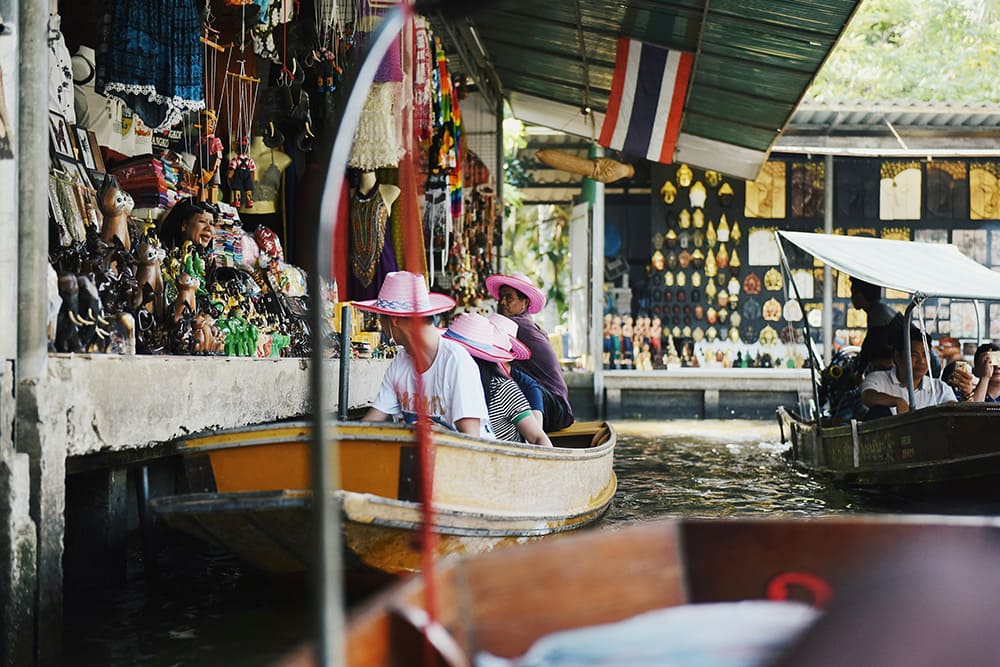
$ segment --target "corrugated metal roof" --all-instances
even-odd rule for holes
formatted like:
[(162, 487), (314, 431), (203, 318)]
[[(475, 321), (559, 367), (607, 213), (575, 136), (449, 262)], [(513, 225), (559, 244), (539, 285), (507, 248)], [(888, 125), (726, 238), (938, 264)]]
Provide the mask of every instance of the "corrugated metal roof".
[(861, 0), (546, 0), (512, 0), (488, 5), (463, 24), (449, 29), (481, 72), (471, 72), (481, 81), (491, 79), (506, 98), (514, 91), (577, 108), (606, 109), (613, 73), (617, 37), (626, 36), (668, 48), (697, 54), (680, 132), (757, 151), (768, 152)]

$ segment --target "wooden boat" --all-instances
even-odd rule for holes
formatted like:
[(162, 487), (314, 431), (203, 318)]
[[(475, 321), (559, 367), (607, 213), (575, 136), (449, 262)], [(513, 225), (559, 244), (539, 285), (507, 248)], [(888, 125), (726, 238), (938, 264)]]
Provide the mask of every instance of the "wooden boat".
[[(434, 575), (439, 624), (430, 634), (441, 664), (468, 664), (481, 651), (508, 658), (524, 654), (537, 640), (554, 632), (620, 621), (652, 610), (694, 603), (788, 599), (826, 607), (828, 615), (845, 613), (854, 623), (849, 641), (839, 643), (836, 650), (848, 652), (851, 642), (870, 641), (874, 635), (903, 646), (920, 643), (912, 627), (927, 627), (932, 638), (940, 624), (907, 625), (907, 613), (944, 614), (948, 595), (965, 599), (968, 589), (950, 590), (946, 583), (917, 575), (929, 570), (942, 579), (987, 574), (989, 594), (996, 592), (995, 561), (1000, 524), (996, 519), (888, 516), (869, 515), (805, 519), (663, 520), (634, 524), (615, 530), (591, 530), (481, 555), (447, 560), (436, 565)], [(394, 585), (351, 613), (346, 636), (346, 664), (352, 667), (385, 667), (398, 664), (423, 665), (420, 628), (424, 623), (425, 577), (420, 575)], [(852, 606), (866, 587), (853, 585), (860, 573), (878, 581), (877, 602), (869, 601), (863, 609)], [(304, 647), (280, 663), (284, 667), (313, 664), (310, 648)], [(879, 605), (899, 601), (900, 587), (903, 595), (919, 595), (906, 608), (887, 615)], [(938, 588), (934, 605), (925, 605), (919, 596), (929, 586)], [(831, 660), (824, 662), (802, 661), (785, 664), (864, 664), (864, 660)], [(710, 664), (688, 656), (682, 664)], [(964, 573), (954, 571), (964, 563), (973, 563)], [(878, 632), (858, 632), (863, 626)], [(975, 571), (985, 561), (986, 571)], [(943, 650), (961, 651), (956, 645)]]
[[(438, 557), (453, 553), (475, 553), (581, 527), (597, 519), (609, 506), (618, 485), (612, 467), (616, 435), (608, 422), (578, 423), (550, 435), (554, 448), (480, 439), (435, 428), (433, 436), (436, 447), (433, 489)], [(311, 423), (289, 422), (207, 433), (184, 438), (179, 444), (191, 493), (157, 498), (150, 505), (172, 526), (225, 547), (265, 571), (282, 574), (304, 571), (311, 557), (309, 444), (311, 437)], [(393, 574), (419, 570), (420, 556), (413, 533), (422, 525), (418, 500), (416, 447), (410, 427), (388, 423), (346, 422), (336, 425), (341, 477), (338, 492), (349, 564)]]
[(831, 422), (818, 427), (815, 420), (805, 420), (782, 406), (777, 411), (782, 441), (792, 445), (787, 455), (800, 467), (846, 486), (883, 488), (904, 493), (960, 492), (995, 491), (1000, 480), (1000, 429), (1000, 403), (951, 403), (870, 421), (835, 425)]

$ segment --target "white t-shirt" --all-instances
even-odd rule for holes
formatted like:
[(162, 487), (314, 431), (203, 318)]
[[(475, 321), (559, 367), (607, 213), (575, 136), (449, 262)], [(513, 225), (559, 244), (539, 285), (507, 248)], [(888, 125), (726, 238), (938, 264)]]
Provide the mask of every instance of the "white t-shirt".
[[(430, 367), (422, 376), (427, 413), (433, 419), (453, 429), (457, 420), (465, 418), (479, 418), (481, 437), (492, 438), (489, 416), (482, 388), (478, 366), (462, 345), (441, 337), (436, 357)], [(404, 349), (394, 359), (387, 370), (372, 406), (381, 412), (402, 418), (410, 424), (416, 419), (416, 372), (409, 355)]]
[[(951, 402), (956, 402), (955, 394), (951, 386), (941, 380), (925, 375), (920, 384), (914, 391), (914, 405), (915, 409)], [(898, 380), (895, 369), (871, 372), (866, 376), (861, 385), (862, 394), (869, 389), (895, 396), (908, 400), (908, 390), (906, 385)], [(890, 411), (895, 415), (895, 408), (891, 407)]]

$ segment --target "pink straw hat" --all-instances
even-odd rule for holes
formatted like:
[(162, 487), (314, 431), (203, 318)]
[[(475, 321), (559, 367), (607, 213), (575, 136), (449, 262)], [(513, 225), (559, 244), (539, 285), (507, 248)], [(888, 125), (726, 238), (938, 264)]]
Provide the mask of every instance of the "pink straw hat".
[(525, 295), (529, 299), (528, 314), (535, 314), (540, 312), (545, 305), (546, 298), (542, 291), (533, 285), (526, 275), (518, 273), (513, 275), (495, 274), (487, 277), (485, 281), (487, 289), (492, 296), (499, 301), (499, 291), (502, 285), (508, 285)]
[(531, 357), (531, 352), (529, 348), (516, 337), (518, 328), (517, 323), (505, 316), (498, 313), (491, 313), (488, 318), (489, 322), (496, 328), (502, 339), (506, 339), (507, 343), (499, 345), (511, 351), (514, 360), (525, 360)]
[(496, 328), (484, 316), (474, 313), (464, 313), (455, 319), (444, 333), (443, 337), (457, 342), (464, 346), (472, 356), (492, 362), (507, 362), (513, 359), (511, 352), (496, 345), (495, 342), (498, 338)]
[(427, 316), (452, 309), (455, 305), (455, 300), (444, 294), (428, 292), (423, 276), (406, 271), (388, 272), (379, 291), (377, 299), (354, 302), (354, 306), (360, 309), (382, 314), (406, 317)]

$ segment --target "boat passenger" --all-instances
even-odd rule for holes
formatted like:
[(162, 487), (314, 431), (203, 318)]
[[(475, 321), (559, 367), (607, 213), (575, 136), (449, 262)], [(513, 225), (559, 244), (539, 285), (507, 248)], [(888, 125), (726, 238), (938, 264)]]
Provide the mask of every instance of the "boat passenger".
[(857, 361), (859, 374), (862, 376), (870, 370), (869, 366), (877, 350), (890, 347), (895, 339), (902, 336), (904, 329), (904, 319), (901, 313), (882, 302), (882, 287), (857, 278), (851, 277), (851, 300), (854, 308), (862, 310), (867, 314), (867, 331)]
[(989, 341), (979, 346), (975, 352), (973, 372), (979, 380), (971, 400), (979, 402), (1000, 402), (1000, 364), (996, 364), (990, 352), (1000, 352), (1000, 347)]
[[(886, 370), (874, 370), (868, 373), (861, 385), (861, 399), (863, 404), (869, 408), (867, 420), (890, 414), (902, 414), (909, 411), (909, 404), (904, 341), (900, 335), (894, 345), (894, 368)], [(937, 405), (949, 402), (955, 402), (956, 398), (951, 386), (939, 379), (929, 376), (924, 347), (931, 344), (930, 336), (912, 325), (909, 333), (911, 345), (910, 364), (913, 376), (915, 409)]]
[(574, 418), (568, 395), (568, 390), (557, 357), (546, 332), (534, 322), (530, 316), (541, 311), (546, 301), (544, 294), (523, 274), (508, 275), (494, 274), (486, 278), (486, 286), (492, 296), (497, 300), (499, 313), (515, 321), (518, 325), (517, 338), (529, 348), (532, 357), (525, 360), (515, 360), (511, 366), (533, 377), (542, 386), (545, 404), (543, 429), (547, 432), (565, 428), (573, 423)]
[(479, 437), (491, 437), (487, 408), (475, 363), (463, 346), (456, 342), (442, 337), (431, 316), (454, 308), (455, 300), (443, 294), (429, 293), (423, 276), (405, 271), (387, 273), (377, 299), (353, 303), (358, 309), (379, 313), (382, 330), (404, 347), (393, 360), (386, 372), (373, 404), (362, 419), (366, 421), (385, 421), (395, 416), (413, 424), (417, 411), (417, 373), (420, 373), (423, 392), (422, 402), (429, 417), (434, 421), (454, 430)]
[(455, 319), (443, 335), (444, 339), (455, 341), (465, 347), (472, 356), (478, 366), (483, 391), (486, 397), (491, 429), (496, 439), (551, 446), (551, 441), (542, 428), (541, 422), (536, 419), (526, 398), (515, 382), (507, 375), (501, 364), (512, 360), (514, 355), (500, 344), (506, 344), (507, 336), (499, 331), (487, 318), (475, 313), (464, 313)]
[[(534, 378), (511, 366), (509, 362), (504, 362), (503, 365), (509, 376), (513, 379), (524, 394), (539, 424), (544, 424), (544, 396), (542, 387)], [(524, 360), (530, 358), (531, 352), (517, 337), (518, 326), (516, 322), (498, 313), (493, 313), (487, 318), (502, 335), (501, 340), (507, 340), (500, 346), (513, 354), (513, 360)]]

